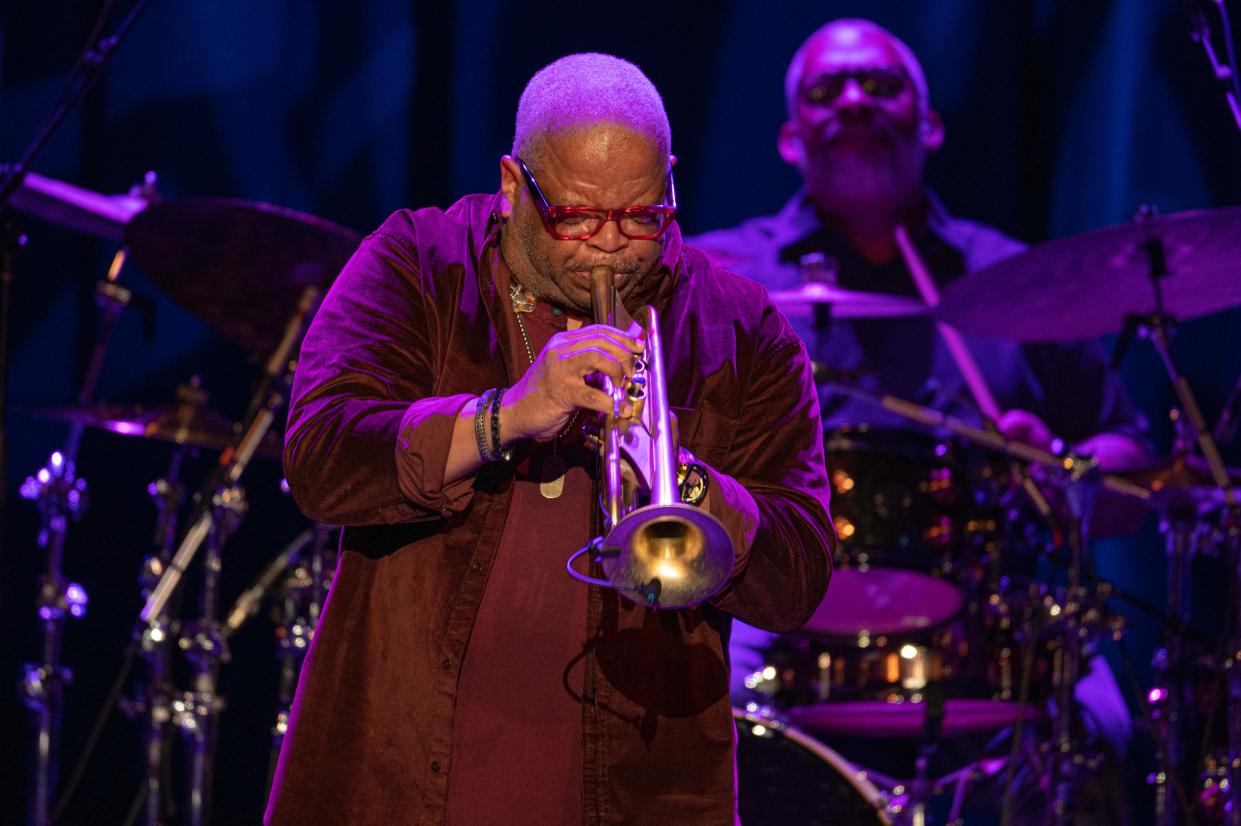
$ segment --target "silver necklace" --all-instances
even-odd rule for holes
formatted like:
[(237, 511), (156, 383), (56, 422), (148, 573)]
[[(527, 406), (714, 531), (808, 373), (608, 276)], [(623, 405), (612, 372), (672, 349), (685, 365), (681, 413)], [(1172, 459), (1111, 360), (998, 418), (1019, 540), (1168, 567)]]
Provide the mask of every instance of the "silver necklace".
[[(549, 500), (561, 497), (564, 488), (566, 467), (563, 460), (558, 454), (558, 446), (560, 439), (568, 433), (577, 419), (576, 410), (571, 416), (564, 429), (553, 438), (551, 454), (541, 462), (539, 476), (539, 487), (541, 495)], [(511, 286), (510, 296), (517, 324), (528, 358), (528, 362), (532, 365), (535, 357), (531, 341), (522, 315), (533, 311), (536, 299), (515, 281)]]

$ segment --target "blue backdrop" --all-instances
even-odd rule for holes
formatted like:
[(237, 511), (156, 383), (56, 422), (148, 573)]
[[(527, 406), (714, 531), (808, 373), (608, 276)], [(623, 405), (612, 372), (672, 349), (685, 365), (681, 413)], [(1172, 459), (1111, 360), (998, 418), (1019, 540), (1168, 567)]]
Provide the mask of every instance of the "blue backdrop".
[[(938, 0), (934, 3), (719, 0), (710, 4), (600, 4), (556, 10), (530, 0), (361, 0), (351, 3), (263, 0), (174, 3), (154, 0), (85, 104), (66, 122), (35, 170), (101, 192), (121, 192), (148, 170), (157, 170), (162, 196), (225, 195), (297, 207), (365, 233), (396, 207), (450, 203), (464, 193), (496, 188), (499, 156), (509, 147), (517, 95), (534, 70), (567, 51), (606, 50), (638, 62), (664, 93), (673, 129), (684, 230), (697, 233), (779, 208), (798, 182), (774, 151), (783, 114), (782, 81), (787, 61), (806, 34), (833, 16), (868, 15), (904, 38), (924, 61), (935, 105), (947, 123), (947, 144), (932, 162), (930, 180), (953, 210), (1034, 242), (1126, 221), (1140, 203), (1156, 203), (1164, 212), (1241, 203), (1241, 137), (1231, 125), (1200, 50), (1189, 40), (1182, 6), (1171, 1)], [(17, 485), (63, 442), (67, 426), (38, 420), (26, 408), (72, 401), (98, 324), (92, 293), (113, 250), (110, 245), (33, 219), (19, 220), (31, 240), (18, 259), (11, 334), (9, 436), (0, 611), (0, 686), (37, 652), (33, 602), (40, 567), (32, 506), (16, 500)], [(79, 462), (94, 491), (90, 513), (72, 529), (65, 569), (91, 593), (91, 613), (67, 632), (65, 658), (75, 671), (65, 726), (65, 753), (76, 753), (117, 665), (127, 629), (140, 604), (135, 580), (155, 519), (144, 488), (168, 463), (168, 447), (91, 432)], [(153, 337), (134, 313), (121, 318), (104, 371), (99, 395), (116, 402), (165, 403), (190, 375), (201, 375), (217, 409), (237, 416), (256, 371), (246, 357), (130, 267), (123, 278), (157, 305)], [(17, 157), (54, 101), (102, 2), (0, 3), (0, 163)], [(262, 616), (238, 634), (221, 689), (231, 702), (223, 723), (216, 820), (253, 824), (262, 803), (275, 679), (271, 626)], [(232, 598), (302, 525), (278, 490), (279, 468), (260, 464), (248, 479), (252, 513), (225, 553), (225, 598)], [(1235, 310), (1182, 325), (1174, 349), (1212, 422), (1241, 368), (1241, 312)], [(92, 822), (119, 822), (140, 779), (137, 724), (112, 720), (71, 817)], [(1103, 543), (1097, 550), (1102, 572), (1152, 602), (1163, 604), (1164, 558), (1158, 534), (1151, 525), (1136, 539)], [(25, 714), (14, 693), (0, 690), (0, 813), (24, 809)], [(1139, 342), (1124, 363), (1124, 376), (1166, 451), (1171, 390), (1153, 353)], [(1136, 675), (1144, 682), (1160, 625), (1129, 609)], [(1207, 559), (1199, 564), (1201, 620), (1208, 628), (1219, 612), (1219, 570)], [(204, 456), (186, 470), (190, 480), (210, 462)]]

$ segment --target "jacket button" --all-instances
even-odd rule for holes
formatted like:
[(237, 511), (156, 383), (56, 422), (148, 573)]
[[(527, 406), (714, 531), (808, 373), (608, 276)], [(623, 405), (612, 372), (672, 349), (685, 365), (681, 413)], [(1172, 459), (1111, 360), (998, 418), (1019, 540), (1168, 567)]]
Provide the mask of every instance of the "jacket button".
[(432, 761), (430, 765), (431, 771), (434, 773), (439, 773), (441, 770), (441, 765), (439, 761)]
[(482, 571), (482, 566), (480, 562), (475, 561), (470, 564), (470, 571), (476, 573)]
[(450, 659), (444, 658), (441, 663), (441, 668), (444, 670), (450, 670), (452, 666), (452, 663)]

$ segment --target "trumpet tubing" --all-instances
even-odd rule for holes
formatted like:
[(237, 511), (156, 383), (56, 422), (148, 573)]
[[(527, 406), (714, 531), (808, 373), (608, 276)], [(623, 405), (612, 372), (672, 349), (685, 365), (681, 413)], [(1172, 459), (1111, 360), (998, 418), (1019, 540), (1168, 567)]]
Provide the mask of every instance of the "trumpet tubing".
[[(719, 591), (730, 572), (735, 553), (731, 539), (719, 521), (704, 510), (681, 503), (676, 481), (676, 450), (668, 400), (658, 316), (653, 306), (645, 308), (642, 358), (635, 364), (635, 377), (623, 387), (605, 379), (604, 388), (613, 399), (613, 412), (605, 417), (600, 472), (607, 532), (598, 559), (609, 584), (634, 601), (654, 607), (673, 609), (694, 606)], [(616, 326), (616, 297), (614, 271), (602, 265), (591, 270), (592, 307), (595, 323)], [(622, 453), (635, 467), (636, 475), (650, 485), (650, 503), (637, 508), (638, 491), (624, 483), (621, 471)], [(635, 417), (622, 420), (621, 412), (627, 398), (634, 403)]]

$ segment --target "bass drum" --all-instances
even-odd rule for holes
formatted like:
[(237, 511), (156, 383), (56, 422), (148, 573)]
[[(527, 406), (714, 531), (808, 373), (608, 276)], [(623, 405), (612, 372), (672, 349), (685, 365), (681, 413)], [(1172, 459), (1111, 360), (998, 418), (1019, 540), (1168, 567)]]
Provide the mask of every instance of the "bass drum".
[(738, 800), (740, 822), (746, 826), (786, 826), (792, 823), (813, 826), (891, 826), (883, 798), (862, 772), (821, 743), (793, 728), (771, 719), (734, 709), (734, 717), (738, 734), (737, 753)]

